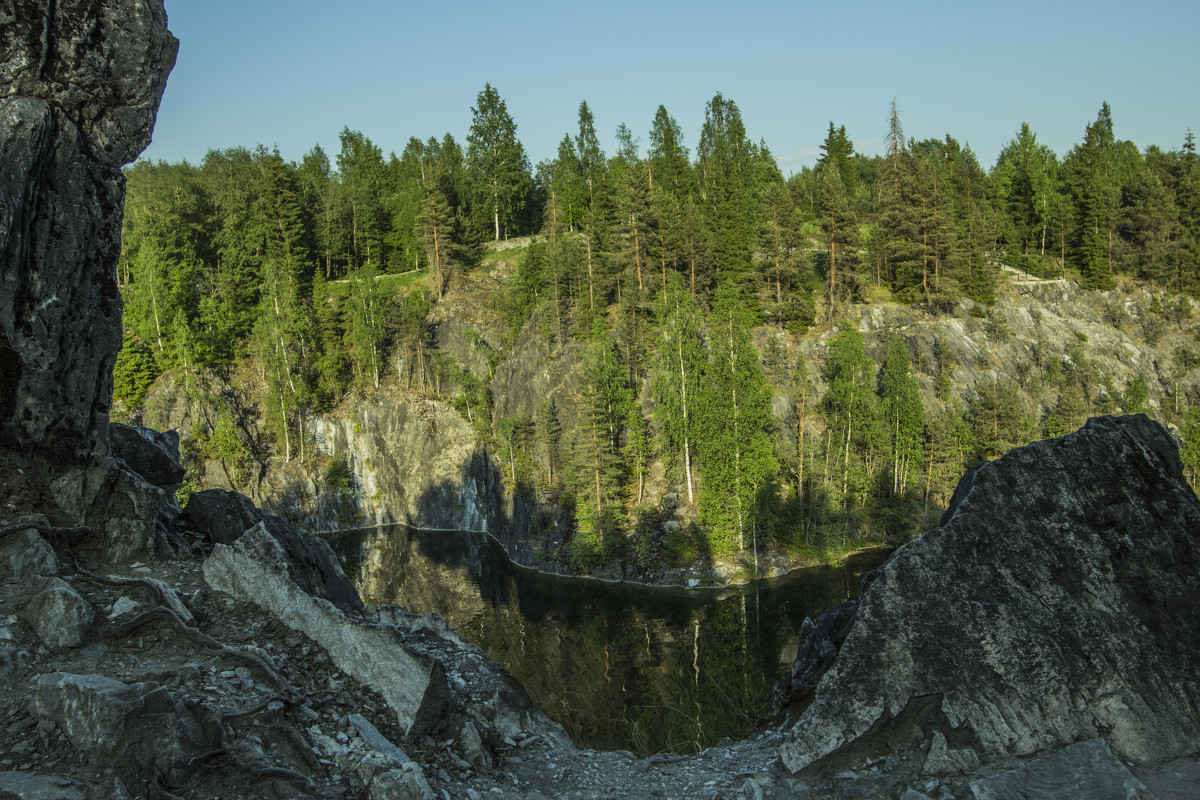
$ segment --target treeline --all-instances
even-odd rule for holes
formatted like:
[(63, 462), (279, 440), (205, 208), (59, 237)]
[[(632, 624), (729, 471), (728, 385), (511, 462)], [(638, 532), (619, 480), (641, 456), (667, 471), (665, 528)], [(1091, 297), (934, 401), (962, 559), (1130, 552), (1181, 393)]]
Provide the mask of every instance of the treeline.
[[(622, 123), (615, 153), (604, 153), (586, 101), (553, 159), (531, 167), (503, 101), (489, 85), (478, 96), (465, 148), (450, 136), (410, 140), (402, 153), (387, 156), (363, 134), (346, 129), (333, 160), (317, 146), (295, 164), (264, 148), (211, 151), (199, 165), (139, 163), (130, 168), (119, 278), (126, 301), (125, 342), (115, 373), (117, 399), (132, 408), (161, 371), (256, 369), (264, 411), (283, 458), (305, 457), (304, 418), (332, 407), (354, 384), (378, 385), (385, 372), (454, 399), (467, 417), (507, 444), (511, 471), (517, 472), (521, 442), (546, 441), (546, 475), (561, 474), (596, 554), (610, 531), (627, 525), (653, 457), (669, 462), (697, 500), (711, 533), (704, 545), (723, 552), (828, 526), (830, 517), (902, 529), (947, 476), (1001, 446), (1002, 415), (1021, 421), (1002, 385), (977, 392), (967, 407), (928, 416), (913, 399), (913, 377), (904, 353), (891, 352), (880, 376), (870, 370), (851, 329), (832, 337), (825, 398), (814, 405), (802, 361), (771, 377), (794, 385), (795, 435), (774, 437), (767, 372), (785, 368), (752, 345), (752, 330), (765, 323), (798, 335), (817, 323), (835, 327), (849, 303), (890, 299), (942, 310), (966, 297), (985, 307), (994, 302), (998, 264), (1017, 267), (1040, 277), (1076, 275), (1087, 288), (1107, 288), (1119, 272), (1193, 295), (1200, 289), (1200, 172), (1190, 131), (1179, 151), (1116, 140), (1107, 104), (1084, 130), (1083, 141), (1060, 159), (1024, 124), (989, 171), (956, 139), (907, 140), (893, 104), (884, 156), (858, 154), (845, 128), (830, 124), (817, 164), (785, 179), (765, 142), (749, 139), (736, 104), (718, 94), (709, 102), (694, 154), (664, 106), (656, 110), (645, 146)], [(485, 242), (539, 232), (500, 303), (514, 335), (532, 318), (554, 346), (583, 341), (586, 352), (580, 425), (566, 432), (550, 407), (533, 419), (492, 421), (488, 386), (432, 347), (427, 315), (460, 273), (479, 264)], [(651, 387), (653, 417), (644, 418), (643, 386)], [(1041, 432), (1039, 421), (1011, 439)]]

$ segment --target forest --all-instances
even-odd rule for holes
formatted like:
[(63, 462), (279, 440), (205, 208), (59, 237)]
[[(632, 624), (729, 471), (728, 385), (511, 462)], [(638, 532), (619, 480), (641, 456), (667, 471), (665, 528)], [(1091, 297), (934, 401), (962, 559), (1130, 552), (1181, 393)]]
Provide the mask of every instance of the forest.
[[(212, 150), (199, 165), (138, 162), (129, 169), (119, 282), (125, 299), (124, 344), (114, 374), (118, 408), (135, 409), (158, 376), (169, 373), (185, 384), (203, 372), (254, 377), (270, 452), (250, 452), (227, 414), (219, 414), (195, 445), (234, 464), (273, 458), (318, 462), (304, 420), (332, 409), (351, 392), (375, 390), (395, 367), (387, 352), (402, 352), (407, 387), (454, 403), (494, 447), (517, 490), (548, 492), (578, 520), (569, 556), (583, 570), (635, 544), (649, 463), (659, 460), (698, 509), (698, 525), (672, 533), (661, 545), (672, 559), (750, 552), (772, 545), (794, 552), (865, 538), (904, 540), (940, 511), (965, 467), (1029, 440), (1071, 431), (1091, 412), (1145, 410), (1146, 382), (1115, 387), (1087, 373), (1085, 356), (1042, 370), (1059, 390), (1057, 404), (1039, 417), (1022, 410), (1018, 388), (998, 383), (955, 398), (939, 362), (936, 405), (921, 401), (910, 350), (896, 338), (878, 370), (843, 313), (853, 304), (891, 302), (947, 314), (969, 300), (973, 314), (989, 320), (1002, 264), (1039, 278), (1070, 277), (1086, 289), (1108, 290), (1121, 278), (1156, 286), (1177, 299), (1158, 310), (1166, 317), (1187, 318), (1200, 284), (1200, 171), (1190, 130), (1177, 150), (1117, 140), (1109, 105), (1081, 127), (1082, 141), (1060, 158), (1024, 123), (988, 169), (956, 138), (909, 140), (893, 102), (882, 156), (858, 154), (846, 128), (831, 121), (816, 164), (784, 178), (766, 143), (749, 138), (736, 103), (718, 94), (709, 101), (694, 152), (667, 108), (659, 105), (644, 143), (623, 123), (616, 128), (616, 152), (604, 153), (586, 101), (554, 158), (531, 166), (500, 93), (488, 84), (477, 96), (465, 144), (449, 136), (410, 139), (402, 153), (386, 155), (363, 133), (345, 128), (333, 159), (318, 146), (294, 164), (267, 148)], [(583, 353), (577, 414), (545, 404), (533, 418), (494, 420), (489, 385), (434, 346), (430, 311), (488, 258), (489, 243), (532, 236), (502, 297), (494, 298), (514, 342), (523, 330), (536, 332), (559, 350), (577, 344)], [(830, 333), (818, 397), (806, 362), (764, 350), (754, 334), (766, 326), (800, 337), (815, 329)], [(1200, 463), (1200, 416), (1175, 401), (1192, 479)], [(1173, 364), (1185, 373), (1200, 362), (1194, 352), (1181, 347)], [(780, 393), (797, 412), (781, 423), (771, 411)], [(326, 479), (345, 480), (333, 463)]]

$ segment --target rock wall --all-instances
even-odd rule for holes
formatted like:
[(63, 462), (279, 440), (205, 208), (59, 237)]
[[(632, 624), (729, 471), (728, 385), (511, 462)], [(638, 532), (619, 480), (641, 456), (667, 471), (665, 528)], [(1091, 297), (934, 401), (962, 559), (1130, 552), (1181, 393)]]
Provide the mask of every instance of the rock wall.
[(1200, 501), (1184, 480), (1176, 444), (1160, 426), (1141, 416), (1093, 419), (1076, 434), (1015, 449), (997, 461), (983, 463), (963, 477), (940, 527), (900, 549), (870, 578), (851, 629), (832, 668), (818, 683), (812, 704), (796, 723), (780, 752), (784, 764), (794, 772), (834, 753), (902, 747), (888, 736), (924, 741), (943, 736), (947, 761), (962, 768), (1100, 737), (1125, 761), (1142, 763), (1191, 753), (1200, 747), (1200, 566)]
[(124, 195), (123, 166), (133, 161), (149, 142), (158, 107), (179, 44), (168, 31), (162, 0), (0, 0), (0, 85), (7, 88), (0, 100), (0, 459), (24, 471), (0, 493), (17, 507), (40, 506), (69, 521), (80, 522), (105, 480), (104, 460), (114, 361), (121, 344), (121, 299), (116, 280)]
[(360, 524), (406, 523), (426, 528), (462, 529), (498, 533), (505, 515), (499, 476), (485, 448), (479, 444), (469, 424), (447, 403), (398, 395), (357, 402), (345, 416), (317, 418), (312, 427), (320, 449), (333, 457), (344, 459), (355, 477), (354, 495)]

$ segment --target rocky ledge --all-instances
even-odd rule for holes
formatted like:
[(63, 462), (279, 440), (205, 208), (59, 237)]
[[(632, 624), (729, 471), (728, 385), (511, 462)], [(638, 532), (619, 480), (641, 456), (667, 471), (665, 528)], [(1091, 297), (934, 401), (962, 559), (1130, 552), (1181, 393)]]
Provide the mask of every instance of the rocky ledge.
[[(434, 615), (416, 616), (396, 607), (362, 607), (325, 542), (264, 514), (231, 492), (199, 497), (206, 513), (170, 511), (155, 556), (144, 561), (80, 564), (75, 545), (91, 531), (51, 526), (44, 517), (27, 517), (0, 528), (0, 723), (7, 735), (0, 749), (0, 797), (106, 798), (157, 797), (482, 798), (695, 798), (874, 797), (898, 800), (1083, 797), (1162, 798), (1195, 796), (1200, 780), (1196, 751), (1195, 541), (1200, 504), (1180, 477), (1174, 444), (1163, 429), (1143, 418), (1097, 419), (1075, 435), (1023, 448), (966, 476), (942, 527), (900, 550), (870, 578), (863, 598), (809, 627), (790, 701), (805, 702), (805, 686), (817, 688), (800, 718), (690, 757), (578, 750), (497, 666)], [(171, 457), (171, 438), (141, 435)]]
[[(828, 666), (780, 750), (782, 763), (794, 772), (845, 760), (860, 761), (918, 749), (927, 752), (925, 772), (967, 774), (982, 765), (1097, 738), (1125, 763), (1146, 764), (1194, 753), (1200, 746), (1200, 501), (1184, 479), (1175, 443), (1162, 427), (1140, 416), (1092, 419), (1076, 434), (1015, 449), (999, 460), (978, 465), (962, 479), (939, 528), (903, 547), (866, 580), (862, 600), (809, 627), (809, 644), (778, 694), (801, 700), (815, 673)], [(830, 652), (844, 638), (830, 667)]]

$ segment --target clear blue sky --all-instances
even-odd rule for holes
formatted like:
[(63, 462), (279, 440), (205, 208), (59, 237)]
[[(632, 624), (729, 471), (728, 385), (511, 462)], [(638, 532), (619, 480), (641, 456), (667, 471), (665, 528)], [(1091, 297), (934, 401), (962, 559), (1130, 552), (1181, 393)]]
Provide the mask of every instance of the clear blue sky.
[(182, 42), (146, 159), (199, 162), (209, 149), (263, 144), (296, 161), (317, 142), (334, 158), (343, 126), (360, 131), (387, 153), (402, 151), (409, 137), (451, 134), (464, 145), (477, 93), (489, 81), (505, 100), (532, 164), (553, 156), (564, 133), (575, 133), (580, 100), (588, 100), (605, 150), (613, 151), (613, 131), (624, 121), (644, 145), (657, 106), (662, 103), (680, 124), (693, 156), (706, 104), (717, 91), (738, 104), (750, 139), (767, 141), (785, 176), (814, 161), (830, 120), (845, 127), (860, 153), (879, 153), (893, 97), (909, 138), (953, 136), (972, 147), (986, 170), (1025, 120), (1060, 157), (1079, 141), (1105, 99), (1112, 105), (1116, 136), (1146, 146), (1179, 149), (1188, 127), (1200, 135), (1200, 3), (1195, 0), (1127, 2), (853, 2), (626, 2), (388, 2), (384, 0), (166, 0), (171, 29)]

